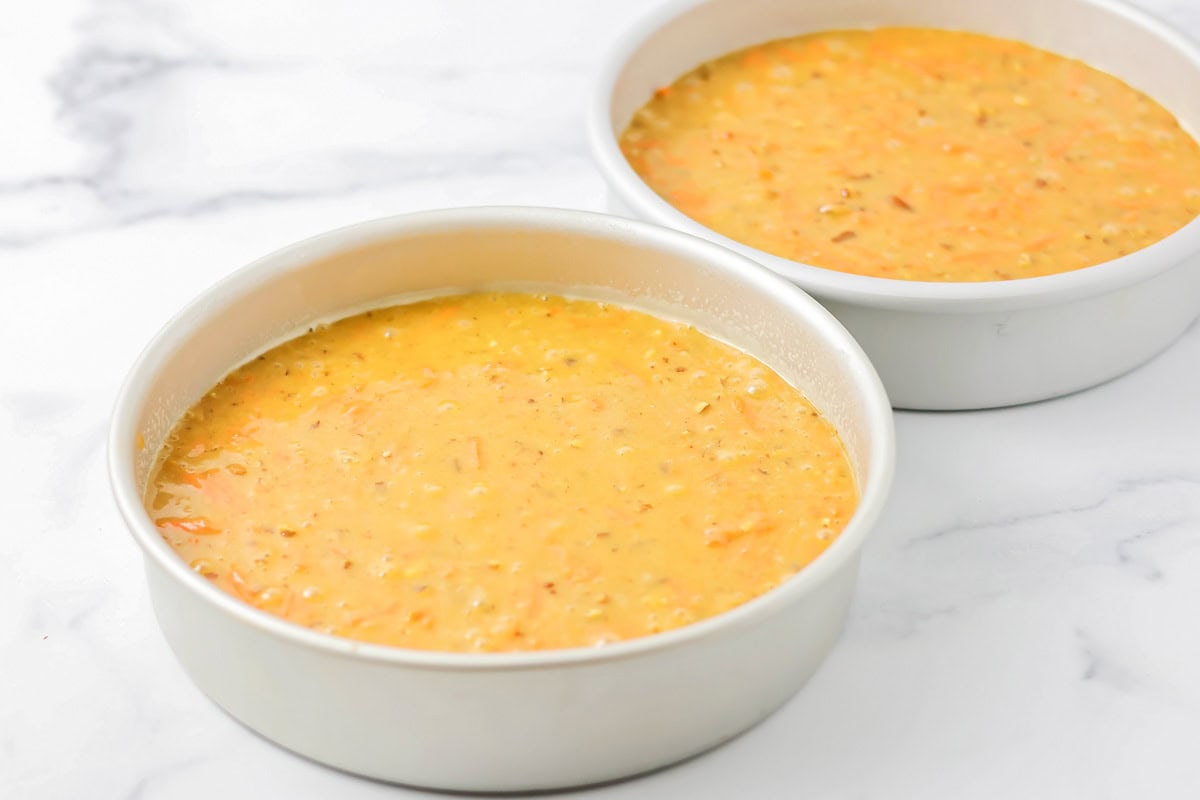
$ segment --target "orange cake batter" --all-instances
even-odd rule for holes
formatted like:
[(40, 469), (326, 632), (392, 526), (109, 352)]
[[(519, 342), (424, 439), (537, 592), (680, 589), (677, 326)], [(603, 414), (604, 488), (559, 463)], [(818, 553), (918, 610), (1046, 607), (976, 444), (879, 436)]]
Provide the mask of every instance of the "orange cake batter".
[(169, 437), (147, 491), (146, 506), (164, 538), (196, 571), (250, 604), (321, 632), (406, 647), (453, 651), (529, 650), (602, 644), (674, 628), (730, 609), (778, 585), (818, 556), (845, 525), (857, 503), (857, 489), (836, 432), (798, 392), (757, 360), (685, 326), (611, 304), (523, 294), (470, 294), (377, 310), (314, 329), (237, 368), (186, 414)]
[(1200, 146), (1161, 105), (1121, 81), (1080, 62), (1017, 42), (968, 33), (916, 28), (889, 28), (867, 31), (833, 31), (770, 42), (704, 64), (659, 91), (634, 117), (619, 142), (632, 167), (657, 193), (689, 217), (733, 239), (788, 259), (849, 273), (924, 281), (986, 281), (1039, 276), (1087, 267), (1136, 251), (1174, 232), (1200, 214)]

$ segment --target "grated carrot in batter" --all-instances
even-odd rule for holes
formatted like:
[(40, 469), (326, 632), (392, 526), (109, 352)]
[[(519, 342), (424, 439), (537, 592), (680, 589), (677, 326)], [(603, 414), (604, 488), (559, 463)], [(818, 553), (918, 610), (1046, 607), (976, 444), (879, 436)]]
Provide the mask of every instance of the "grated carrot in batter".
[(473, 294), (384, 309), (350, 317), (284, 343), (234, 371), (187, 413), (169, 437), (148, 487), (146, 506), (165, 540), (198, 572), (247, 603), (322, 632), (397, 646), (450, 651), (530, 650), (591, 645), (653, 634), (725, 611), (771, 589), (813, 561), (843, 529), (858, 500), (852, 472), (836, 432), (800, 393), (755, 359), (685, 326), (614, 305), (519, 294)]
[(728, 237), (785, 258), (847, 273), (922, 281), (989, 281), (1039, 276), (1078, 269), (1118, 258), (1162, 239), (1200, 215), (1200, 146), (1162, 106), (1119, 80), (1082, 63), (1018, 42), (969, 33), (915, 28), (830, 31), (770, 42), (701, 65), (652, 97), (634, 116), (619, 141), (630, 164), (651, 188), (686, 215)]

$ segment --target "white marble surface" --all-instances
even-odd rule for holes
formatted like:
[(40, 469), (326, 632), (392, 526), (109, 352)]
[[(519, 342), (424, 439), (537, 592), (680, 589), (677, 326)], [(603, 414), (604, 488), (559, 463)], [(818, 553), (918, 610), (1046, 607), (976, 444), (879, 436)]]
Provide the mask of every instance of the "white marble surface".
[[(645, 4), (638, 0), (289, 2), (285, 0), (12, 0), (0, 16), (0, 474), (5, 522), (0, 528), (0, 798), (410, 797), (418, 792), (357, 779), (293, 757), (251, 734), (211, 705), (186, 679), (155, 627), (136, 551), (109, 500), (102, 439), (117, 385), (142, 344), (177, 307), (230, 270), (286, 242), (354, 220), (429, 207), (503, 202), (601, 208), (602, 188), (584, 152), (580, 92), (605, 45)], [(1197, 798), (1200, 791), (1200, 328), (1195, 326), (1170, 350), (1135, 373), (1084, 394), (1028, 407), (981, 413), (898, 415), (900, 466), (892, 503), (867, 551), (858, 601), (843, 639), (817, 678), (776, 716), (724, 748), (653, 776), (579, 793), (581, 797), (1050, 798)], [(1200, 37), (1200, 1), (1143, 0), (1178, 26)]]

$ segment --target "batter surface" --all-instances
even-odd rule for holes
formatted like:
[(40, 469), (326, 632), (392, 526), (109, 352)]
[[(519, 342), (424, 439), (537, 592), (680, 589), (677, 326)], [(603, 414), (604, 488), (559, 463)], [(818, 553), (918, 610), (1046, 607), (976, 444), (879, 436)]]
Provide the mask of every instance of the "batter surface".
[(470, 294), (374, 311), (321, 327), (275, 348), (231, 373), (178, 422), (147, 489), (147, 506), (162, 535), (195, 570), (247, 603), (322, 632), (405, 647), (455, 651), (529, 650), (601, 644), (667, 630), (727, 610), (777, 586), (821, 553), (846, 524), (858, 499), (851, 469), (835, 431), (798, 392), (758, 361), (689, 327), (613, 305), (521, 294)]
[(1018, 42), (968, 33), (914, 28), (827, 32), (770, 42), (706, 63), (662, 89), (635, 115), (619, 141), (630, 164), (652, 189), (689, 217), (733, 239), (789, 259), (848, 273), (924, 281), (987, 281), (1039, 276), (1087, 267), (1136, 251), (1169, 235), (1200, 214), (1200, 146), (1161, 105), (1116, 78), (1076, 61)]

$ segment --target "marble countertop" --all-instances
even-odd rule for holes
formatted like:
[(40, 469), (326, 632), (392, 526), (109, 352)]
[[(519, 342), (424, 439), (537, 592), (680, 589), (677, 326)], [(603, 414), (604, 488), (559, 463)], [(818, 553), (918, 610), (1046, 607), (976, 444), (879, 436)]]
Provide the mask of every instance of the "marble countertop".
[[(607, 44), (645, 4), (636, 0), (294, 3), (287, 0), (60, 0), (7, 6), (0, 32), (0, 268), (0, 471), (7, 522), (0, 533), (0, 798), (417, 797), (420, 792), (357, 779), (292, 756), (247, 731), (212, 705), (187, 679), (157, 631), (139, 558), (111, 502), (104, 465), (104, 435), (116, 387), (142, 345), (179, 306), (229, 271), (285, 243), (352, 221), (422, 208), (500, 203), (603, 208), (603, 188), (585, 153), (581, 92)], [(1200, 789), (1200, 329), (1196, 326), (1144, 368), (1089, 392), (1027, 407), (972, 413), (898, 413), (898, 479), (883, 522), (868, 545), (856, 605), (840, 643), (813, 681), (774, 717), (719, 750), (648, 777), (575, 793), (590, 798), (1197, 798)], [(1200, 1), (1142, 0), (1145, 6), (1200, 37)]]

